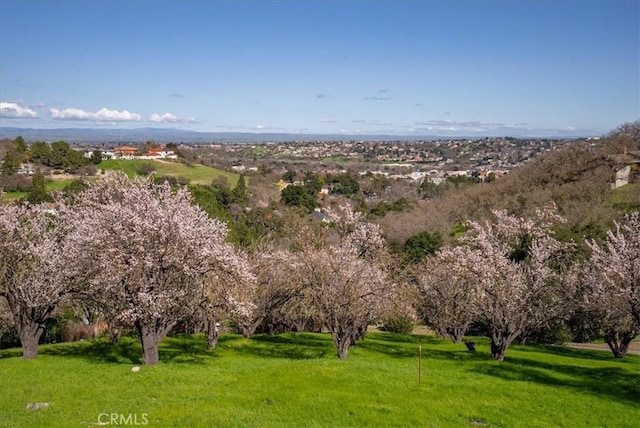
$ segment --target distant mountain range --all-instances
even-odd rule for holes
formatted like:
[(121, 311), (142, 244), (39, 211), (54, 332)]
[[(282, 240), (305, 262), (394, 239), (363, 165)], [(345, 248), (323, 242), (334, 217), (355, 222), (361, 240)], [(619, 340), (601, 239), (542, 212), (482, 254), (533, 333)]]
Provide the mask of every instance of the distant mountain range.
[(218, 132), (202, 132), (165, 128), (110, 129), (78, 128), (45, 129), (0, 127), (0, 138), (14, 138), (20, 134), (26, 141), (46, 141), (50, 142), (62, 140), (72, 143), (114, 143), (119, 144), (151, 141), (165, 143), (171, 142), (178, 143), (230, 143), (247, 142), (251, 143), (272, 142), (308, 141), (365, 140), (377, 141), (418, 140), (434, 140), (439, 138), (435, 136), (423, 137), (410, 137), (386, 135), (355, 135), (333, 134), (302, 134), (280, 133)]
[[(383, 141), (425, 141), (443, 139), (481, 138), (483, 136), (446, 136), (426, 135), (422, 136), (388, 135), (304, 134), (282, 133), (217, 132), (202, 132), (165, 128), (110, 129), (92, 128), (70, 128), (48, 129), (0, 127), (0, 139), (7, 138), (14, 138), (20, 135), (27, 141), (45, 141), (50, 142), (63, 140), (70, 143), (83, 144), (110, 143), (114, 144), (137, 143), (149, 141), (164, 143), (236, 143), (242, 142), (253, 143), (302, 141), (346, 141), (350, 140)], [(566, 135), (559, 138), (574, 138)], [(518, 135), (508, 135), (504, 135), (518, 137)]]

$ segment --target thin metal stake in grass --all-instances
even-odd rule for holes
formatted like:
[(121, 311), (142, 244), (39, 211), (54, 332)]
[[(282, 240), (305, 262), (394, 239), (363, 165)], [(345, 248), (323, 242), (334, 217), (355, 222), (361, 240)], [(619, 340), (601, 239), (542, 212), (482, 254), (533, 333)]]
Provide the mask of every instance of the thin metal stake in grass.
[(422, 385), (421, 384), (422, 370), (422, 362), (421, 364), (422, 358), (422, 350), (421, 346), (419, 346), (418, 363), (418, 386)]

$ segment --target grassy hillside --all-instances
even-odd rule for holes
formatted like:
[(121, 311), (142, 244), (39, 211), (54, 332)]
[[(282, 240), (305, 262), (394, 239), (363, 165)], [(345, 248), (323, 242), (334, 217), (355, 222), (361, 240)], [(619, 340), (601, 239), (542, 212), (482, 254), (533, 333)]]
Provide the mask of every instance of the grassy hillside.
[[(221, 178), (225, 179), (231, 187), (235, 186), (239, 177), (237, 174), (229, 173), (224, 171), (199, 164), (187, 164), (179, 162), (170, 161), (148, 160), (105, 160), (98, 165), (98, 169), (109, 170), (121, 170), (131, 177), (137, 174), (143, 165), (151, 165), (158, 176), (163, 176), (189, 179), (190, 183), (208, 185)], [(68, 178), (61, 179), (56, 176), (48, 177), (46, 186), (49, 191), (54, 190), (61, 190), (74, 179)], [(5, 192), (5, 200), (11, 200), (18, 199), (26, 196), (26, 192)], [(84, 179), (94, 180), (96, 177), (81, 177)]]
[(147, 160), (119, 160), (107, 160), (103, 161), (98, 165), (98, 169), (111, 170), (122, 170), (130, 176), (135, 175), (143, 165), (152, 165), (158, 176), (166, 176), (188, 178), (192, 184), (211, 184), (213, 180), (223, 176), (231, 186), (234, 186), (238, 179), (238, 175), (202, 165), (198, 164), (187, 164), (175, 161)]
[[(640, 356), (631, 355), (624, 360), (614, 360), (608, 352), (567, 349), (562, 347), (513, 346), (502, 363), (489, 360), (489, 342), (477, 338), (478, 353), (468, 353), (463, 346), (431, 337), (372, 333), (351, 352), (347, 361), (337, 360), (329, 334), (298, 333), (272, 336), (260, 335), (248, 340), (236, 335), (223, 335), (216, 350), (207, 350), (203, 336), (168, 337), (161, 346), (159, 367), (143, 367), (135, 374), (130, 368), (140, 363), (140, 346), (133, 337), (125, 337), (117, 347), (102, 340), (43, 346), (39, 358), (31, 361), (22, 360), (19, 349), (0, 350), (0, 376), (4, 390), (0, 398), (0, 426), (23, 427), (91, 426), (105, 420), (101, 414), (136, 415), (139, 422), (145, 417), (149, 426), (254, 426), (258, 427), (395, 426), (584, 427), (588, 426), (631, 427), (640, 417), (639, 396)], [(417, 381), (417, 361), (418, 345), (423, 348), (423, 375), (421, 386)], [(47, 409), (27, 410), (25, 404), (35, 402), (51, 403)]]
[(637, 150), (640, 146), (640, 140), (631, 140), (614, 135), (596, 142), (586, 141), (580, 142), (559, 151), (547, 153), (491, 183), (471, 184), (449, 189), (425, 202), (416, 205), (410, 212), (392, 213), (379, 220), (388, 237), (400, 244), (410, 236), (424, 230), (439, 231), (448, 238), (455, 223), (470, 220), (482, 220), (488, 218), (492, 210), (503, 209), (520, 216), (530, 216), (538, 209), (554, 202), (559, 212), (567, 221), (566, 228), (578, 237), (600, 237), (623, 213), (640, 209), (640, 183), (633, 183), (612, 191), (610, 184), (614, 179), (616, 170), (622, 166), (612, 160), (611, 155), (619, 154), (624, 150)]
[[(62, 179), (60, 180), (47, 181), (46, 185), (46, 189), (49, 191), (62, 190), (66, 186), (74, 180), (72, 179)], [(12, 192), (6, 192), (4, 195), (4, 199), (8, 201), (12, 201), (13, 200), (22, 198), (26, 196), (28, 192), (17, 191)]]
[(625, 212), (640, 211), (640, 183), (631, 183), (612, 190), (608, 195), (605, 204)]

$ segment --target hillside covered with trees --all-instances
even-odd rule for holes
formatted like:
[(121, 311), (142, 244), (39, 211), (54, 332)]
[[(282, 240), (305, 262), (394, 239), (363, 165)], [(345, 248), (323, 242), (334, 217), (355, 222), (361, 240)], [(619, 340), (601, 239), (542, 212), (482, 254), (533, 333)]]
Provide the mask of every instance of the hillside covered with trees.
[[(501, 361), (513, 340), (548, 342), (604, 338), (617, 358), (625, 355), (631, 342), (640, 332), (640, 232), (637, 164), (634, 157), (640, 147), (640, 122), (624, 125), (602, 139), (587, 141), (544, 155), (505, 176), (488, 182), (455, 179), (433, 186), (387, 181), (380, 192), (402, 197), (372, 202), (365, 194), (378, 178), (349, 172), (326, 177), (312, 172), (285, 174), (289, 185), (280, 192), (266, 169), (232, 184), (225, 180), (185, 186), (174, 180), (116, 174), (52, 195), (52, 206), (24, 201), (0, 204), (0, 301), (4, 344), (22, 344), (25, 358), (35, 358), (39, 342), (57, 327), (60, 341), (75, 326), (90, 336), (96, 334), (95, 325), (106, 325), (112, 340), (117, 341), (124, 328), (138, 331), (145, 364), (157, 364), (159, 342), (170, 332), (204, 332), (211, 347), (215, 347), (221, 327), (238, 331), (248, 338), (257, 332), (328, 331), (342, 360), (373, 323), (391, 331), (409, 331), (418, 322), (424, 322), (440, 335), (459, 342), (468, 332), (491, 337), (491, 358)], [(630, 183), (613, 190), (611, 185), (622, 166), (631, 166)]]

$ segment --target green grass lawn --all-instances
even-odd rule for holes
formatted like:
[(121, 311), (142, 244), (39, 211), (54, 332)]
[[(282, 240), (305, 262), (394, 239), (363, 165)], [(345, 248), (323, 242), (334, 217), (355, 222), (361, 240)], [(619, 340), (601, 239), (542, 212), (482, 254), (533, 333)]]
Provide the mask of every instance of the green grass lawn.
[[(329, 335), (300, 333), (271, 336), (259, 335), (249, 340), (236, 335), (223, 335), (216, 350), (207, 350), (204, 336), (168, 337), (161, 346), (159, 367), (142, 367), (138, 373), (130, 372), (131, 367), (140, 363), (140, 346), (134, 337), (126, 337), (115, 347), (103, 340), (42, 346), (39, 358), (31, 361), (22, 360), (19, 349), (0, 350), (0, 426), (21, 427), (52, 427), (93, 426), (108, 419), (104, 414), (130, 415), (150, 427), (254, 426), (259, 427), (389, 427), (462, 427), (466, 426), (515, 427), (633, 427), (640, 419), (640, 357), (632, 355), (623, 360), (614, 360), (608, 352), (575, 350), (561, 347), (515, 346), (509, 350), (505, 362), (490, 361), (487, 340), (476, 338), (478, 353), (472, 354), (459, 345), (431, 337), (372, 333), (350, 353), (347, 361), (337, 360)], [(423, 348), (423, 376), (421, 386), (417, 381), (418, 345)], [(48, 402), (50, 407), (38, 410), (25, 409), (25, 405), (32, 402)]]
[(605, 201), (605, 205), (627, 212), (637, 211), (640, 210), (640, 183), (631, 183), (612, 190), (609, 194), (607, 200)]
[(176, 161), (162, 161), (133, 159), (131, 160), (119, 159), (117, 160), (107, 160), (103, 161), (98, 165), (98, 169), (113, 170), (120, 170), (126, 173), (131, 177), (136, 174), (141, 165), (146, 164), (152, 164), (155, 168), (157, 175), (162, 176), (184, 177), (189, 179), (192, 184), (203, 184), (207, 185), (211, 184), (213, 180), (219, 177), (225, 177), (230, 185), (233, 186), (237, 183), (238, 175), (199, 164), (187, 164)]
[[(190, 183), (209, 185), (216, 179), (220, 177), (224, 177), (230, 186), (234, 187), (238, 180), (238, 174), (230, 173), (214, 168), (209, 167), (199, 164), (187, 164), (179, 162), (167, 161), (141, 160), (137, 159), (129, 160), (117, 159), (119, 160), (107, 160), (103, 161), (98, 165), (98, 169), (111, 170), (120, 170), (126, 173), (129, 177), (133, 177), (137, 172), (141, 165), (151, 163), (155, 168), (157, 176), (168, 176), (189, 178)], [(71, 179), (63, 180), (51, 180), (47, 181), (46, 186), (49, 191), (56, 190), (61, 190), (73, 180)], [(28, 192), (6, 192), (3, 197), (7, 200), (13, 200), (22, 198), (26, 196)], [(80, 177), (79, 178), (92, 180), (96, 177)], [(248, 178), (245, 179), (248, 185)]]
[[(49, 191), (58, 190), (62, 190), (68, 184), (74, 180), (71, 179), (63, 179), (65, 180), (46, 181), (46, 189)], [(17, 191), (12, 192), (7, 192), (3, 195), (7, 200), (11, 200), (20, 199), (26, 196), (28, 192)]]

